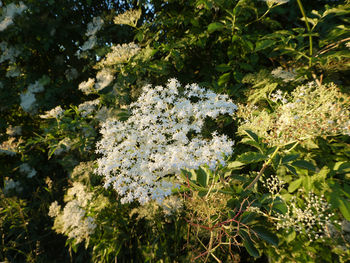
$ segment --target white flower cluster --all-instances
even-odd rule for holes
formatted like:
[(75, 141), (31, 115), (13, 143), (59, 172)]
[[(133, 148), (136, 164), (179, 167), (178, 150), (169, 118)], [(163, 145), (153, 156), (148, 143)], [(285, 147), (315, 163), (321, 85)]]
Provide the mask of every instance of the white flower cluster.
[(42, 115), (38, 115), (40, 116), (40, 118), (46, 119), (55, 118), (59, 118), (64, 114), (65, 110), (62, 109), (61, 106), (58, 106), (54, 108), (49, 111), (46, 111), (46, 114)]
[(78, 89), (82, 91), (83, 93), (87, 95), (93, 92), (94, 88), (93, 90), (94, 83), (95, 85), (95, 80), (93, 78), (89, 78), (88, 80), (81, 83), (79, 85)]
[(20, 126), (15, 126), (9, 125), (11, 126), (8, 126), (6, 130), (6, 134), (13, 137), (13, 136), (20, 135), (21, 135), (22, 131), (22, 127)]
[(4, 194), (8, 194), (12, 191), (14, 190), (18, 193), (20, 193), (23, 189), (19, 181), (14, 181), (13, 179), (9, 179), (6, 177), (4, 181), (4, 186), (3, 190)]
[(65, 196), (65, 200), (67, 203), (63, 209), (63, 211), (56, 201), (52, 203), (49, 209), (49, 216), (55, 217), (55, 221), (54, 226), (57, 232), (65, 234), (71, 239), (73, 239), (78, 243), (90, 238), (88, 237), (95, 232), (96, 225), (92, 217), (86, 215), (86, 208), (88, 204), (92, 198), (92, 193), (88, 192), (84, 185), (78, 182), (74, 182), (72, 187), (68, 189), (67, 195)]
[(44, 85), (46, 85), (49, 81), (49, 79), (45, 76), (43, 77), (32, 84), (30, 84), (25, 92), (20, 94), (20, 97), (21, 101), (20, 105), (24, 111), (29, 112), (34, 111), (35, 109), (35, 100), (36, 102), (35, 93), (37, 93), (42, 92), (44, 89)]
[(346, 47), (350, 49), (350, 42), (347, 42), (345, 45)]
[(0, 145), (0, 154), (3, 154), (12, 156), (16, 155), (19, 151), (18, 146), (24, 141), (20, 138), (17, 142), (15, 137), (10, 137), (7, 141), (3, 141)]
[(78, 106), (78, 109), (82, 117), (85, 117), (92, 113), (92, 112), (96, 110), (96, 106), (99, 105), (100, 101), (99, 99), (94, 99), (96, 100), (88, 101), (87, 101), (83, 103)]
[(283, 189), (284, 183), (284, 181), (279, 179), (277, 176), (278, 175), (275, 175), (268, 178), (263, 182), (263, 186), (267, 188), (270, 194), (274, 197), (280, 194), (278, 193)]
[(243, 118), (244, 120), (238, 129), (241, 134), (245, 130), (250, 130), (264, 138), (267, 143), (274, 146), (287, 144), (296, 141), (300, 141), (319, 136), (332, 136), (342, 134), (350, 135), (350, 109), (349, 96), (340, 92), (333, 83), (321, 85), (317, 85), (314, 81), (305, 85), (299, 86), (291, 93), (290, 99), (278, 91), (269, 98), (276, 102), (281, 101), (282, 103), (277, 105), (275, 112), (270, 113), (263, 109), (257, 110), (249, 104), (244, 107), (240, 107), (237, 115)]
[(81, 48), (82, 51), (85, 51), (91, 49), (95, 46), (97, 41), (96, 36), (97, 32), (102, 28), (104, 21), (99, 17), (94, 17), (92, 22), (88, 23), (87, 31), (86, 34), (89, 38), (83, 45)]
[(95, 89), (98, 91), (103, 89), (106, 87), (113, 81), (114, 77), (113, 70), (106, 68), (104, 68), (98, 72), (96, 76), (96, 79), (97, 81), (95, 85)]
[(116, 46), (112, 46), (111, 49), (112, 49), (100, 63), (98, 63), (98, 66), (111, 66), (116, 65), (121, 63), (125, 63), (129, 61), (131, 57), (135, 55), (141, 50), (139, 46), (132, 42), (127, 44), (125, 43), (121, 45), (119, 44)]
[(278, 221), (276, 225), (277, 229), (287, 229), (285, 230), (294, 229), (296, 232), (305, 234), (309, 237), (310, 241), (325, 237), (328, 232), (327, 226), (333, 223), (338, 223), (334, 220), (332, 220), (332, 216), (334, 216), (334, 213), (328, 213), (330, 208), (330, 204), (325, 201), (323, 196), (319, 197), (313, 193), (309, 193), (308, 197), (305, 197), (305, 201), (303, 207), (302, 207), (296, 202), (295, 197), (292, 198), (290, 206), (287, 206), (288, 210), (285, 215), (281, 214), (277, 214)]
[(13, 20), (16, 15), (20, 15), (21, 13), (27, 9), (27, 6), (21, 1), (18, 6), (16, 4), (12, 3), (11, 3), (2, 8), (3, 13), (1, 17), (0, 18), (0, 32), (3, 31), (9, 26), (13, 24)]
[(120, 14), (114, 18), (114, 23), (117, 24), (121, 25), (123, 24), (128, 25), (134, 27), (136, 27), (137, 22), (139, 19), (141, 15), (141, 10), (139, 9), (137, 10), (129, 10), (121, 14)]
[(101, 132), (103, 136), (102, 140), (97, 144), (97, 152), (104, 156), (98, 160), (97, 173), (105, 177), (105, 187), (112, 185), (121, 197), (124, 204), (136, 200), (143, 204), (152, 199), (161, 202), (165, 197), (170, 195), (174, 184), (165, 178), (169, 175), (179, 173), (181, 169), (197, 169), (202, 165), (208, 165), (212, 170), (219, 164), (225, 165), (224, 156), (232, 153), (233, 142), (224, 135), (213, 133), (211, 141), (204, 139), (200, 134), (206, 118), (210, 117), (214, 119), (221, 114), (233, 115), (237, 107), (226, 95), (219, 95), (201, 88), (196, 84), (187, 85), (181, 93), (180, 83), (175, 79), (170, 79), (166, 87), (158, 86), (154, 88), (150, 86), (145, 86), (141, 95), (135, 103), (131, 104), (132, 115), (126, 122), (121, 122), (115, 119), (108, 119), (102, 126)]
[(277, 67), (279, 68), (274, 69), (271, 73), (274, 77), (282, 79), (285, 82), (289, 82), (295, 80), (296, 76), (296, 73), (292, 71), (283, 70), (282, 67)]
[(57, 147), (54, 152), (54, 155), (59, 155), (65, 152), (68, 152), (70, 150), (71, 146), (73, 143), (71, 139), (67, 137), (66, 137), (58, 143)]
[(14, 63), (17, 56), (19, 56), (21, 52), (20, 50), (14, 47), (9, 47), (7, 43), (7, 42), (2, 41), (1, 43), (0, 41), (0, 48), (1, 52), (0, 59), (0, 63), (5, 62), (3, 61), (9, 60), (10, 63)]
[(35, 176), (37, 173), (37, 172), (34, 168), (30, 167), (27, 163), (24, 163), (19, 166), (19, 171), (22, 173), (27, 175), (27, 178), (31, 178)]

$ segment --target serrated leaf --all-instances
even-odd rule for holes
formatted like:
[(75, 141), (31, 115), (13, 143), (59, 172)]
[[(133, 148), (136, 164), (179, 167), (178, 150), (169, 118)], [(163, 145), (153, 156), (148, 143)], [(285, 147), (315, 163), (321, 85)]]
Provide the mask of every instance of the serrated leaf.
[(312, 187), (312, 178), (309, 176), (304, 176), (302, 180), (304, 189), (308, 192), (311, 191)]
[(283, 165), (291, 172), (295, 175), (299, 175), (298, 174), (296, 170), (293, 166), (286, 164)]
[(261, 41), (260, 41), (256, 43), (255, 52), (265, 49), (274, 45), (275, 43), (275, 41), (270, 39), (266, 39)]
[(208, 32), (211, 33), (215, 32), (216, 31), (222, 30), (224, 27), (224, 25), (222, 23), (218, 22), (214, 22), (208, 25)]
[(248, 136), (253, 140), (258, 143), (259, 143), (259, 140), (258, 135), (257, 135), (253, 132), (249, 130), (244, 130), (244, 131), (247, 135)]
[(340, 198), (338, 201), (338, 205), (340, 210), (342, 214), (346, 220), (350, 221), (350, 202), (344, 199), (345, 198)]
[(255, 247), (251, 239), (248, 236), (248, 239), (244, 239), (243, 244), (249, 254), (254, 257), (258, 257), (260, 256), (259, 252)]
[(296, 232), (293, 230), (289, 230), (289, 231), (285, 237), (286, 242), (288, 243), (294, 240), (296, 236)]
[(260, 153), (254, 152), (248, 152), (243, 154), (239, 156), (238, 156), (237, 160), (244, 163), (253, 163), (262, 161), (268, 159), (268, 156), (265, 155)]
[(221, 72), (227, 72), (231, 70), (232, 70), (232, 66), (230, 66), (226, 64), (221, 64), (219, 65), (218, 65), (215, 67), (216, 71)]
[(252, 228), (255, 233), (262, 239), (271, 244), (275, 246), (278, 246), (279, 241), (277, 236), (274, 234), (270, 232), (265, 228), (261, 226), (256, 226)]
[(288, 187), (288, 191), (291, 193), (295, 191), (295, 190), (299, 188), (302, 182), (302, 178), (300, 178), (290, 183)]
[(242, 162), (237, 161), (233, 161), (233, 162), (228, 163), (227, 167), (230, 169), (238, 169), (242, 167), (243, 165), (244, 167), (244, 163)]
[(229, 72), (230, 73), (226, 73), (220, 76), (218, 80), (218, 85), (221, 86), (227, 83), (230, 79), (230, 77), (231, 73)]
[(316, 170), (315, 166), (311, 163), (307, 161), (303, 160), (297, 160), (292, 163), (292, 167), (293, 166), (305, 169), (312, 171), (315, 171)]
[(287, 155), (282, 158), (282, 162), (283, 164), (296, 160), (299, 156), (299, 154), (289, 154), (291, 155)]
[(205, 187), (208, 185), (209, 180), (209, 176), (200, 166), (199, 168), (196, 172), (197, 178), (197, 183), (202, 186)]

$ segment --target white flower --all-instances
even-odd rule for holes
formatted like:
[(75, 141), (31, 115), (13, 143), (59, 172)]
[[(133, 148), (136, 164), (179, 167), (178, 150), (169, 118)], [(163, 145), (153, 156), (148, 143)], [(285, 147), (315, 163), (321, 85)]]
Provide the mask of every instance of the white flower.
[(131, 43), (114, 46), (111, 47), (112, 50), (106, 56), (98, 65), (101, 66), (112, 66), (120, 63), (124, 63), (129, 61), (131, 57), (135, 55), (141, 50), (139, 46), (132, 42)]
[(139, 19), (141, 15), (141, 10), (139, 9), (137, 10), (129, 10), (121, 14), (120, 14), (114, 18), (114, 23), (116, 24), (123, 25), (121, 24), (129, 25), (133, 27), (136, 27), (137, 22)]
[(13, 190), (14, 190), (18, 193), (20, 193), (23, 189), (19, 181), (15, 181), (12, 179), (5, 178), (4, 183), (4, 188), (3, 190), (5, 194), (7, 194)]
[(104, 22), (102, 18), (101, 20), (101, 17), (94, 17), (92, 22), (88, 23), (87, 32), (86, 31), (86, 36), (92, 36), (96, 35), (96, 34), (102, 27)]
[(83, 93), (87, 95), (91, 93), (93, 91), (93, 87), (95, 83), (95, 80), (91, 78), (89, 78), (88, 81), (83, 82), (79, 84), (79, 88), (77, 88), (83, 92)]
[(81, 48), (82, 51), (90, 50), (91, 49), (96, 45), (97, 41), (96, 37), (94, 36), (90, 36), (88, 40), (84, 42), (83, 46)]
[(108, 69), (103, 69), (99, 71), (96, 76), (97, 82), (95, 85), (96, 89), (97, 90), (101, 90), (106, 87), (113, 81), (114, 77), (112, 70)]
[(57, 217), (59, 214), (61, 210), (61, 206), (59, 205), (58, 204), (56, 200), (55, 202), (51, 203), (50, 208), (49, 206), (49, 211), (48, 215), (51, 217)]
[(20, 126), (12, 126), (10, 125), (6, 130), (6, 134), (10, 135), (11, 136), (21, 135), (22, 131), (22, 127)]
[(99, 103), (100, 102), (99, 99), (96, 99), (92, 101), (87, 101), (83, 103), (78, 106), (78, 109), (81, 115), (81, 116), (85, 117), (90, 114), (97, 109), (96, 108), (96, 107)]
[[(224, 135), (212, 134), (212, 139), (204, 139), (200, 134), (204, 121), (208, 117), (216, 118), (220, 114), (233, 114), (237, 107), (227, 96), (217, 95), (212, 92), (199, 88), (197, 84), (187, 85), (183, 93), (179, 92), (180, 83), (175, 79), (170, 79), (166, 88), (145, 86), (142, 93), (137, 101), (131, 105), (132, 116), (124, 123), (109, 117), (103, 125), (101, 132), (103, 137), (97, 146), (97, 152), (103, 154), (102, 158), (98, 160), (98, 167), (97, 172), (105, 177), (105, 187), (112, 186), (122, 198), (121, 202), (131, 202), (135, 200), (145, 203), (152, 199), (156, 200), (161, 203), (165, 197), (170, 195), (174, 184), (164, 177), (179, 173), (181, 169), (196, 169), (203, 165), (208, 165), (212, 170), (219, 164), (225, 165), (224, 156), (232, 153), (233, 142)], [(191, 138), (187, 136), (190, 132), (192, 134)]]
[(27, 6), (21, 1), (18, 6), (13, 3), (11, 3), (2, 8), (3, 14), (1, 18), (0, 16), (0, 32), (4, 30), (13, 23), (13, 20), (16, 15), (20, 15), (21, 13), (27, 9)]
[(35, 176), (37, 173), (37, 172), (34, 168), (30, 167), (27, 163), (24, 163), (19, 166), (19, 170), (22, 174), (23, 173), (27, 175), (27, 178), (31, 178)]
[(40, 115), (40, 118), (46, 119), (53, 118), (59, 118), (63, 115), (65, 111), (60, 107), (62, 106), (58, 106), (54, 108), (49, 111), (46, 111), (46, 114), (42, 115)]
[(294, 72), (283, 70), (282, 67), (279, 67), (275, 69), (270, 73), (275, 77), (277, 78), (281, 78), (284, 82), (289, 82), (295, 80), (296, 76), (296, 74)]

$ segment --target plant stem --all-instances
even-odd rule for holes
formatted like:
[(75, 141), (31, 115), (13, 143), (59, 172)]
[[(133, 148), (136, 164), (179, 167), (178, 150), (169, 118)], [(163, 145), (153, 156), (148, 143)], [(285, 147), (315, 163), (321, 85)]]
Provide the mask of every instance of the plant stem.
[(277, 147), (271, 156), (268, 160), (268, 161), (263, 164), (263, 166), (256, 177), (254, 179), (244, 190), (247, 190), (253, 187), (254, 185), (259, 179), (263, 173), (264, 171), (270, 164), (277, 153), (280, 147)]
[(304, 18), (308, 33), (309, 33), (309, 47), (310, 45), (309, 52), (310, 57), (309, 60), (309, 67), (313, 66), (312, 65), (313, 45), (312, 40), (311, 31), (305, 11), (302, 4), (301, 0), (297, 0), (298, 5), (301, 12)]

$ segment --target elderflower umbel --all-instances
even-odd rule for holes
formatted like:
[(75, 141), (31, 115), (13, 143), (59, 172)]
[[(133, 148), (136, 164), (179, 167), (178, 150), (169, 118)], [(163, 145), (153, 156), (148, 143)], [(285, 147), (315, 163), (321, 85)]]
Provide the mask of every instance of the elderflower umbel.
[(94, 99), (96, 100), (88, 101), (87, 101), (83, 103), (78, 106), (78, 109), (82, 117), (85, 117), (90, 114), (94, 111), (95, 111), (96, 107), (99, 103), (100, 102), (99, 99)]
[(0, 18), (0, 32), (4, 30), (9, 26), (13, 24), (13, 20), (16, 15), (19, 15), (28, 8), (27, 7), (21, 0), (18, 5), (11, 3), (7, 5), (2, 8), (2, 15)]
[(42, 115), (40, 115), (40, 118), (46, 119), (55, 118), (59, 118), (63, 115), (65, 111), (60, 107), (62, 106), (58, 106), (54, 108), (49, 111), (46, 111), (46, 114)]
[(77, 88), (83, 92), (83, 93), (87, 95), (93, 92), (94, 88), (93, 90), (94, 83), (95, 85), (95, 80), (93, 78), (89, 78), (88, 80), (83, 82), (79, 84), (79, 88)]
[(121, 14), (120, 14), (114, 18), (114, 23), (117, 24), (121, 25), (123, 24), (128, 25), (134, 27), (136, 27), (137, 22), (139, 19), (141, 15), (141, 10), (139, 9), (137, 10), (129, 10)]
[(350, 134), (350, 105), (348, 96), (341, 93), (333, 83), (321, 85), (312, 82), (305, 85), (299, 86), (292, 92), (289, 99), (280, 92), (271, 96), (271, 100), (278, 102), (279, 99), (283, 104), (278, 104), (274, 112), (270, 113), (263, 109), (256, 109), (254, 105), (249, 104), (239, 108), (237, 115), (244, 119), (239, 128), (239, 132), (246, 130), (250, 130), (262, 137), (271, 145), (284, 145), (295, 141), (302, 140), (319, 136), (325, 136), (343, 134)]
[(195, 169), (202, 165), (208, 165), (211, 170), (220, 164), (225, 165), (224, 155), (232, 154), (233, 141), (224, 135), (212, 134), (212, 139), (206, 140), (200, 135), (205, 119), (209, 117), (214, 119), (221, 114), (233, 115), (237, 107), (226, 95), (218, 95), (209, 90), (202, 89), (196, 84), (187, 85), (181, 93), (180, 84), (176, 79), (170, 79), (166, 87), (158, 86), (154, 88), (150, 86), (145, 86), (141, 95), (137, 101), (131, 105), (131, 116), (127, 121), (123, 122), (110, 118), (102, 125), (102, 139), (97, 145), (97, 152), (104, 156), (98, 160), (97, 173), (105, 177), (105, 187), (112, 186), (122, 198), (123, 204), (136, 200), (143, 204), (152, 199), (161, 202), (165, 197), (170, 195), (174, 184), (167, 179), (169, 175), (178, 174), (182, 168)]
[(118, 64), (128, 62), (130, 58), (137, 54), (140, 50), (139, 46), (132, 42), (131, 43), (125, 44), (125, 43), (121, 45), (119, 44), (116, 46), (112, 46), (111, 49), (112, 49), (101, 62), (99, 62), (97, 66), (100, 67), (117, 65)]
[(296, 76), (296, 74), (294, 72), (283, 70), (282, 67), (277, 67), (279, 68), (274, 69), (271, 73), (274, 77), (282, 79), (285, 82), (289, 82), (295, 80)]
[(37, 172), (34, 168), (30, 167), (27, 163), (24, 163), (19, 166), (19, 171), (22, 173), (27, 175), (27, 178), (31, 178), (35, 176), (37, 173)]
[(92, 217), (86, 215), (86, 211), (88, 203), (92, 198), (92, 193), (89, 192), (84, 185), (78, 182), (74, 182), (72, 187), (68, 189), (68, 193), (65, 197), (66, 204), (62, 211), (61, 208), (56, 201), (51, 204), (49, 211), (49, 216), (56, 218), (54, 224), (54, 229), (59, 233), (67, 234), (68, 238), (73, 239), (78, 243), (82, 242), (84, 240), (89, 239), (89, 236), (94, 233), (96, 226)]
[(325, 237), (328, 232), (327, 226), (333, 223), (338, 223), (332, 220), (334, 213), (328, 213), (330, 208), (330, 204), (325, 201), (323, 196), (319, 197), (312, 193), (309, 193), (308, 197), (304, 197), (305, 201), (302, 207), (297, 203), (295, 197), (293, 197), (290, 204), (287, 208), (288, 209), (286, 214), (277, 214), (278, 222), (276, 223), (277, 229), (283, 229), (287, 230), (294, 229), (296, 232), (306, 234), (310, 240), (310, 241)]

